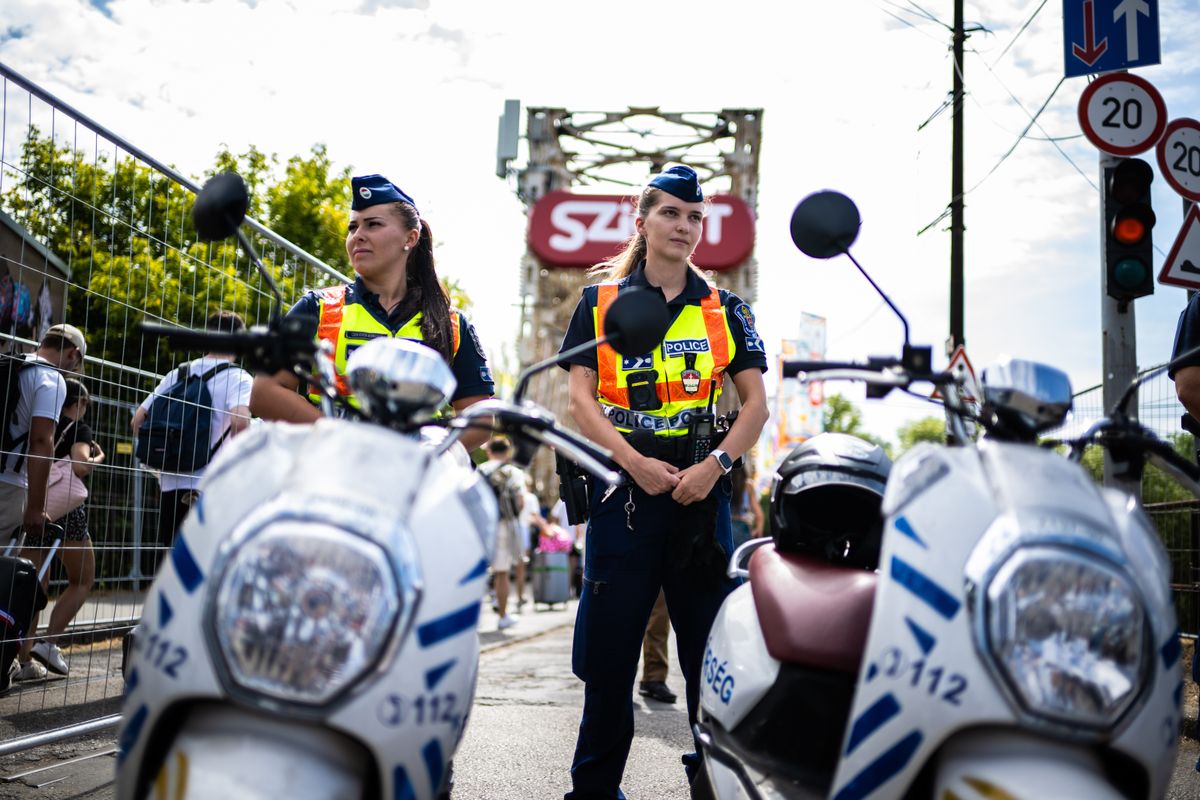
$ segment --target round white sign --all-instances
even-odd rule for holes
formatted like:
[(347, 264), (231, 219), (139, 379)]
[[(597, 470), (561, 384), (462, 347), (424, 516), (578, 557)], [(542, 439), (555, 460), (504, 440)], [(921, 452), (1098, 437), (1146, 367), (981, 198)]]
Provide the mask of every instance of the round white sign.
[(1098, 78), (1086, 87), (1079, 102), (1078, 115), (1083, 134), (1101, 151), (1117, 156), (1132, 156), (1149, 149), (1161, 138), (1167, 123), (1165, 104), (1157, 90), (1148, 82), (1138, 76), (1127, 73), (1111, 73)]
[(1200, 202), (1200, 121), (1190, 118), (1181, 118), (1170, 122), (1156, 148), (1156, 155), (1160, 170), (1168, 184), (1179, 194), (1189, 200)]

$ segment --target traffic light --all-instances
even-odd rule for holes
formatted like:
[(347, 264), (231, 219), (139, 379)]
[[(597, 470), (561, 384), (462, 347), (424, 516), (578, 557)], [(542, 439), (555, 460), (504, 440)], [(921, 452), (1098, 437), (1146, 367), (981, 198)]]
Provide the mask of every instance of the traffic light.
[(1106, 229), (1105, 255), (1106, 261), (1106, 293), (1123, 306), (1134, 299), (1154, 293), (1152, 228), (1157, 220), (1151, 206), (1150, 186), (1154, 176), (1152, 167), (1144, 160), (1128, 157), (1105, 171), (1106, 184), (1104, 202)]

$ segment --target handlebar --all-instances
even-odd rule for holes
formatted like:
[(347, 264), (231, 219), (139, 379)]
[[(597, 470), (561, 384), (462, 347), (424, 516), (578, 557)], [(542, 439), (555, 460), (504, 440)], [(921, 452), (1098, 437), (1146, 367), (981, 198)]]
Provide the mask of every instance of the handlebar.
[(255, 326), (238, 332), (226, 332), (190, 329), (184, 327), (144, 321), (139, 324), (139, 330), (146, 335), (165, 338), (173, 348), (232, 354), (243, 358), (251, 369), (273, 373), (311, 364), (318, 351), (318, 345), (314, 338), (312, 321), (304, 317), (285, 317), (269, 326)]

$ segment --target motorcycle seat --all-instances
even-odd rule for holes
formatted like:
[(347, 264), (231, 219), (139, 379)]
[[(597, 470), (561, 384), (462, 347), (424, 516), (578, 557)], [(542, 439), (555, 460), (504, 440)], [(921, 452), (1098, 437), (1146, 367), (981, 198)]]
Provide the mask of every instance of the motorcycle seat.
[(757, 549), (749, 563), (750, 586), (767, 649), (772, 657), (782, 662), (856, 674), (865, 648), (877, 578), (875, 572), (831, 565), (806, 556), (778, 552), (771, 543)]

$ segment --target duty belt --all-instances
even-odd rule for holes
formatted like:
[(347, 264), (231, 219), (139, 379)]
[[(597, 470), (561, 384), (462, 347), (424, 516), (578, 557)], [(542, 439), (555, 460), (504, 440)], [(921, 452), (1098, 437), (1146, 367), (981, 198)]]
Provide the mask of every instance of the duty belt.
[(686, 466), (690, 464), (690, 455), (688, 451), (688, 437), (669, 437), (657, 436), (647, 431), (634, 431), (623, 436), (637, 452), (645, 456), (668, 462), (673, 464)]

